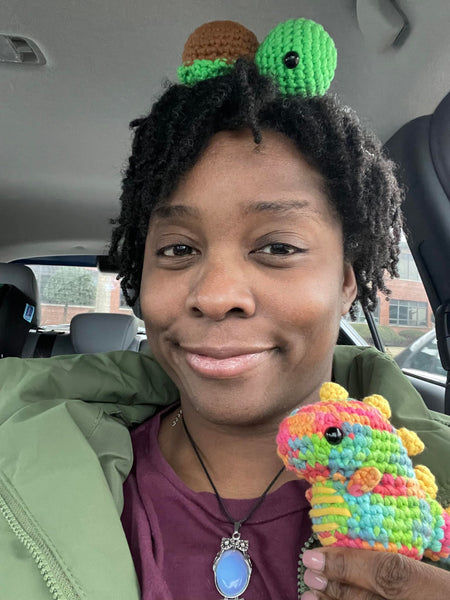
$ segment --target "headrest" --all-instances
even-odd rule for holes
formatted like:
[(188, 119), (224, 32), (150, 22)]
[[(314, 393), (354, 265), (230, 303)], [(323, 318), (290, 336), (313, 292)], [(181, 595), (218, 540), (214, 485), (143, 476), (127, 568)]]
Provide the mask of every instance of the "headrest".
[(83, 354), (106, 352), (117, 350), (126, 350), (133, 346), (136, 336), (138, 328), (138, 322), (133, 316), (127, 315), (103, 313), (86, 313), (74, 316), (71, 321), (70, 328), (70, 332), (72, 343), (76, 353)]
[(38, 327), (40, 322), (40, 313), (39, 292), (36, 278), (32, 270), (25, 265), (17, 263), (0, 263), (0, 284), (5, 284), (13, 286), (19, 290), (32, 301), (36, 308), (30, 326), (33, 327)]
[(430, 135), (430, 151), (433, 163), (438, 177), (446, 194), (450, 199), (450, 92), (440, 103), (431, 117), (429, 137)]

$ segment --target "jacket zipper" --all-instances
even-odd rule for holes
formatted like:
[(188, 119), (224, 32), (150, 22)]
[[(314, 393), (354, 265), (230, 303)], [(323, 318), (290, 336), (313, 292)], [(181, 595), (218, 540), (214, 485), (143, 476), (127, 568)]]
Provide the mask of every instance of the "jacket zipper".
[(77, 589), (61, 565), (54, 553), (38, 530), (31, 517), (24, 508), (13, 492), (7, 489), (12, 487), (4, 476), (0, 474), (0, 512), (4, 517), (15, 535), (32, 556), (48, 588), (53, 600), (82, 600), (86, 596), (81, 590)]

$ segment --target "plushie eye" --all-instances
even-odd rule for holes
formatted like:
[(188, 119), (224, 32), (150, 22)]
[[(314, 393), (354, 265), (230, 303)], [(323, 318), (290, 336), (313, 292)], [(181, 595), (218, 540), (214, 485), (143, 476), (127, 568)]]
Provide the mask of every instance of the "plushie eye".
[(288, 69), (294, 69), (299, 63), (300, 58), (298, 53), (294, 51), (289, 51), (291, 52), (286, 53), (283, 59), (283, 61), (285, 65)]
[(336, 445), (340, 444), (343, 439), (344, 435), (341, 429), (337, 427), (330, 427), (326, 429), (324, 434), (327, 441), (332, 445)]

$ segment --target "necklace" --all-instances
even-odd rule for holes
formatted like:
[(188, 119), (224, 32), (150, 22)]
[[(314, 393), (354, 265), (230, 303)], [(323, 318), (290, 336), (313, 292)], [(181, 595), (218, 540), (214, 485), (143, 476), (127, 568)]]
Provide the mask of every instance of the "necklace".
[(182, 409), (180, 408), (177, 413), (173, 420), (172, 421), (171, 426), (174, 427), (176, 426), (182, 416)]
[(252, 570), (252, 564), (248, 552), (249, 541), (241, 539), (240, 528), (255, 512), (261, 505), (269, 491), (285, 469), (282, 467), (245, 517), (240, 520), (234, 519), (229, 513), (201, 457), (198, 449), (186, 425), (183, 415), (181, 414), (181, 419), (189, 441), (216, 496), (221, 511), (234, 528), (232, 535), (228, 538), (222, 538), (220, 548), (213, 562), (213, 571), (216, 588), (222, 596), (222, 600), (245, 600), (239, 597), (247, 588), (249, 584)]

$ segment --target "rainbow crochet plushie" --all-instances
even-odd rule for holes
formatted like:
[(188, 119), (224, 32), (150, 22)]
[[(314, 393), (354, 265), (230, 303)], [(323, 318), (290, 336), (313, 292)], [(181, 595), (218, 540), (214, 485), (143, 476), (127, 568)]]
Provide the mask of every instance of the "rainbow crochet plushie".
[(436, 561), (450, 556), (450, 516), (436, 500), (437, 487), (433, 476), (427, 467), (421, 465), (414, 468), (409, 457), (418, 454), (425, 448), (416, 433), (403, 428), (396, 430), (389, 420), (391, 413), (388, 402), (380, 395), (369, 396), (360, 401), (350, 399), (345, 389), (335, 383), (325, 383), (320, 390), (320, 402), (298, 408), (282, 422), (277, 438), (278, 452), (286, 467), (312, 484), (305, 495), (312, 506), (310, 513), (314, 531), (323, 545), (344, 546), (400, 553), (418, 560), (425, 556)]

